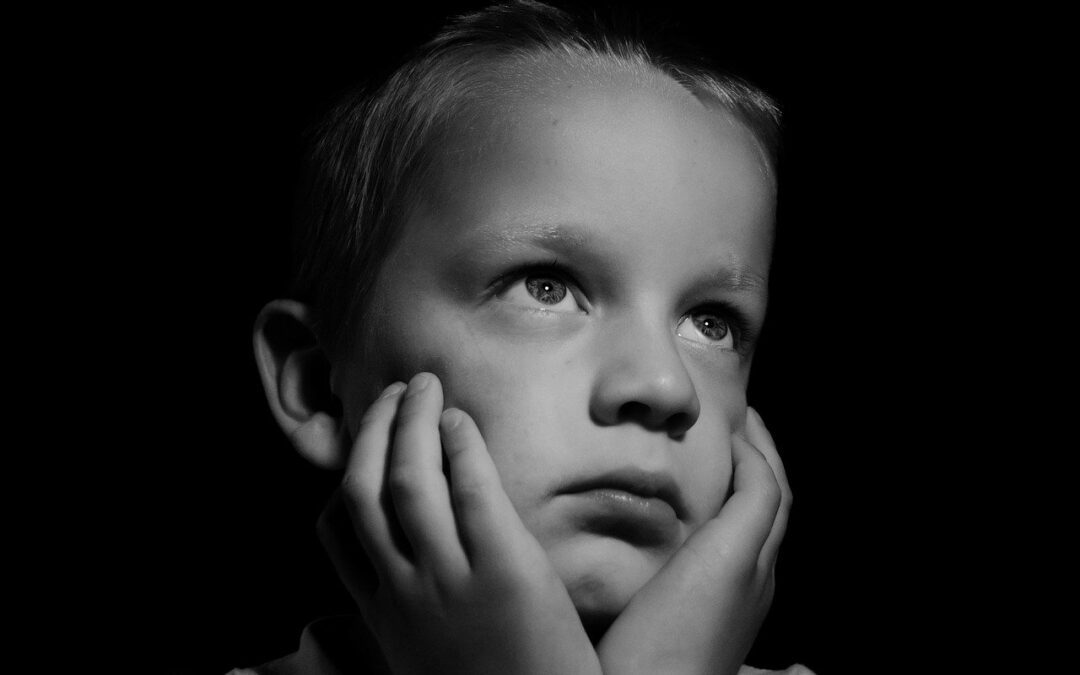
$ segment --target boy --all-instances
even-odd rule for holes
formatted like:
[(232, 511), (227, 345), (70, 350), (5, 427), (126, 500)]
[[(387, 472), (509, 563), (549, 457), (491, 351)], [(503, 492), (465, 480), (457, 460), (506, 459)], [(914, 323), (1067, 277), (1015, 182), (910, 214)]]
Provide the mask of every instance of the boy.
[[(791, 499), (779, 457), (759, 416), (746, 405), (745, 392), (757, 333), (764, 317), (776, 194), (775, 141), (778, 113), (766, 96), (739, 82), (651, 52), (633, 41), (597, 33), (549, 6), (517, 1), (463, 18), (439, 35), (372, 96), (348, 101), (333, 113), (318, 141), (295, 300), (272, 301), (258, 318), (254, 337), (256, 357), (273, 414), (300, 453), (321, 466), (345, 469), (342, 485), (320, 522), (320, 534), (364, 621), (313, 623), (296, 654), (254, 672), (345, 672), (386, 666), (393, 673), (737, 673), (772, 600), (774, 566)], [(366, 631), (375, 637), (380, 666), (358, 648)]]

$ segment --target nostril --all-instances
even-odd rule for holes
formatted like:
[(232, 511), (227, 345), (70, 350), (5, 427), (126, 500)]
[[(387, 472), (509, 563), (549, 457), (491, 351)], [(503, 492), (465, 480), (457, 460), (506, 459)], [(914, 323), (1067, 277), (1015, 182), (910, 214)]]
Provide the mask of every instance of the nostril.
[(687, 413), (675, 413), (666, 420), (666, 424), (669, 435), (673, 437), (679, 437), (685, 434), (694, 424), (695, 417)]
[(623, 404), (619, 409), (617, 422), (621, 423), (628, 422), (636, 423), (652, 430), (664, 430), (673, 437), (682, 436), (694, 423), (695, 417), (685, 412), (665, 414), (643, 403), (632, 401)]
[(655, 425), (655, 421), (651, 419), (652, 413), (650, 407), (642, 403), (634, 401), (630, 401), (621, 405), (618, 411), (618, 417), (617, 421), (620, 423), (627, 422), (636, 422), (651, 427)]

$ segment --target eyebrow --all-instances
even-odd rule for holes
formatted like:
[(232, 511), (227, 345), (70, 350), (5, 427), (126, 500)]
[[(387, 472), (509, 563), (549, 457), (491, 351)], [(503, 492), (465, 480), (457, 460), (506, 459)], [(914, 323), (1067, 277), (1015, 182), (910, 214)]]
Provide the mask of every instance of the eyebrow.
[(481, 229), (474, 234), (483, 240), (485, 247), (498, 249), (515, 245), (528, 244), (551, 250), (556, 253), (563, 252), (568, 253), (583, 249), (588, 249), (595, 238), (579, 227), (568, 223), (521, 223), (509, 229), (493, 232)]
[(459, 249), (450, 258), (458, 264), (481, 259), (511, 258), (515, 250), (522, 246), (540, 248), (560, 257), (583, 256), (591, 262), (602, 263), (603, 257), (591, 246), (595, 238), (575, 225), (525, 222), (509, 228), (490, 229), (480, 227), (467, 233)]
[(735, 292), (756, 293), (766, 293), (768, 288), (768, 283), (766, 278), (740, 264), (732, 254), (728, 264), (722, 264), (717, 267), (716, 271), (707, 276), (705, 280), (707, 284), (728, 289)]

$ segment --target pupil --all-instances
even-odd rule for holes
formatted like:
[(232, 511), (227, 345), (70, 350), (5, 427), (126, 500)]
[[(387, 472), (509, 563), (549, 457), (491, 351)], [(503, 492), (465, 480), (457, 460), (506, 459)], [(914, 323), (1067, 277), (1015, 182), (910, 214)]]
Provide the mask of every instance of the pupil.
[(705, 317), (696, 318), (695, 322), (701, 332), (707, 337), (714, 340), (720, 340), (727, 336), (728, 330), (726, 323), (717, 317), (711, 316), (703, 316)]
[(530, 294), (536, 299), (542, 303), (547, 304), (558, 304), (565, 297), (567, 290), (563, 283), (547, 278), (541, 278), (531, 277), (526, 280), (526, 287)]

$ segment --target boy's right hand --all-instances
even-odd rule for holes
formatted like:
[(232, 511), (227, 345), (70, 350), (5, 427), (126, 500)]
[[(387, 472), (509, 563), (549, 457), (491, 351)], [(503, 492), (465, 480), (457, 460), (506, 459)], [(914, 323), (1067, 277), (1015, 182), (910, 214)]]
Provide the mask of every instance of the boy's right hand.
[[(323, 542), (394, 673), (600, 673), (600, 664), (567, 592), (539, 543), (525, 528), (503, 488), (476, 424), (464, 411), (444, 410), (441, 383), (433, 374), (419, 373), (408, 385), (392, 384), (370, 407), (362, 419), (336, 505), (332, 502), (318, 524)], [(443, 450), (448, 459), (449, 481), (444, 473)]]

